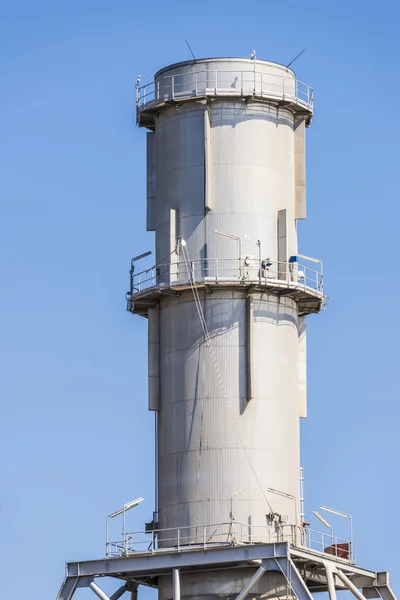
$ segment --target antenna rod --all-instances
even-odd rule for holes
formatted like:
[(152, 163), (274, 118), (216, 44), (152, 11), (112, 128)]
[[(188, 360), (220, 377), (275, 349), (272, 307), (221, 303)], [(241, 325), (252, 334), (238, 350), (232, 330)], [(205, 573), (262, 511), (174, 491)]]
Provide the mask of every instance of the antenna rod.
[(286, 64), (287, 69), (290, 65), (292, 65), (294, 61), (298, 58), (304, 53), (306, 49), (303, 49), (287, 66)]
[(192, 54), (193, 60), (196, 60), (195, 56), (190, 46), (188, 41), (187, 40), (186, 38), (185, 41), (189, 49), (191, 54)]

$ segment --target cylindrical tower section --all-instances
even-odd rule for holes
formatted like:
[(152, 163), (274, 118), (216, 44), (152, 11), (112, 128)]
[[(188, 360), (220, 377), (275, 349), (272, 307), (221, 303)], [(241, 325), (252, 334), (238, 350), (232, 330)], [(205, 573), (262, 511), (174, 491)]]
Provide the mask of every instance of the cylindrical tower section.
[[(305, 415), (305, 314), (319, 311), (322, 298), (321, 287), (311, 289), (297, 262), (297, 220), (305, 217), (305, 184), (304, 133), (313, 113), (313, 91), (299, 81), (288, 67), (255, 59), (207, 59), (175, 64), (158, 72), (152, 85), (137, 89), (138, 124), (147, 127), (147, 229), (155, 232), (157, 265), (151, 272), (149, 289), (142, 290), (139, 276), (131, 285), (130, 310), (149, 317), (149, 408), (158, 411), (158, 492), (157, 535), (159, 547), (290, 541), (301, 538), (299, 478), (300, 461), (299, 418)], [(189, 573), (182, 576), (182, 597), (224, 597), (240, 590), (255, 572), (251, 567), (234, 572), (196, 575), (196, 582)], [(288, 591), (281, 574), (271, 573), (252, 590), (251, 595), (287, 596)], [(159, 578), (160, 600), (168, 600), (173, 592), (169, 576)]]
[[(208, 542), (229, 540), (231, 519), (233, 526), (232, 536), (247, 542), (274, 539), (276, 524), (267, 515), (272, 512), (279, 513), (286, 524), (298, 523), (299, 481), (298, 345), (298, 322), (296, 301), (286, 297), (278, 298), (272, 294), (239, 292), (227, 288), (213, 293), (200, 292), (200, 302), (210, 339), (205, 339), (196, 304), (191, 291), (174, 298), (163, 299), (160, 306), (161, 406), (159, 424), (159, 519), (161, 528), (183, 528), (181, 543), (202, 542), (204, 535)], [(254, 382), (253, 399), (247, 400), (248, 341), (248, 322), (250, 309), (252, 313), (253, 376)], [(270, 494), (268, 488), (285, 491), (290, 497)]]
[[(296, 95), (297, 83), (293, 72), (283, 66), (268, 62), (239, 59), (212, 59), (193, 63), (184, 63), (161, 70), (154, 81), (156, 98), (166, 99), (165, 106), (155, 114), (151, 144), (154, 157), (153, 178), (154, 200), (150, 212), (150, 226), (156, 233), (156, 260), (162, 262), (170, 253), (177, 234), (187, 241), (190, 257), (195, 263), (195, 272), (213, 276), (217, 273), (227, 277), (236, 273), (237, 260), (246, 256), (261, 256), (272, 261), (271, 271), (283, 278), (279, 263), (287, 262), (289, 256), (297, 254), (296, 218), (302, 218), (296, 212), (296, 136), (304, 129), (304, 107), (295, 103), (299, 101)], [(160, 268), (160, 283), (169, 280), (172, 271)], [(174, 276), (179, 279), (183, 270), (178, 267)]]

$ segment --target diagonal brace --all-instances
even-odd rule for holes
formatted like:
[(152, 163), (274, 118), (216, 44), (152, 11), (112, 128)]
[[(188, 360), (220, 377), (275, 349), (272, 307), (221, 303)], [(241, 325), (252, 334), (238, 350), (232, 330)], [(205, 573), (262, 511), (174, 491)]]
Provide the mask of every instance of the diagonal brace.
[(291, 559), (286, 557), (287, 558), (276, 558), (275, 560), (290, 586), (298, 599), (299, 600), (313, 600), (313, 597), (308, 589), (297, 568), (294, 563)]
[(336, 571), (338, 577), (344, 584), (353, 594), (357, 599), (358, 600), (366, 600), (365, 597), (358, 589), (353, 583), (341, 570), (337, 568)]
[(269, 566), (270, 562), (269, 560), (263, 560), (260, 567), (254, 574), (248, 582), (243, 589), (238, 595), (235, 600), (244, 600), (248, 595), (257, 582), (262, 578)]

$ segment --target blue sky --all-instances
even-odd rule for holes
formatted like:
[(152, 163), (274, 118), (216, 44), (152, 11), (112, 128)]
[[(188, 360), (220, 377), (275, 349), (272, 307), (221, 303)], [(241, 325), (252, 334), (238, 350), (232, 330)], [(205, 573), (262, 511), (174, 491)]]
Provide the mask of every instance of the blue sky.
[[(0, 530), (1, 600), (17, 600), (55, 598), (62, 579), (65, 560), (92, 558), (103, 555), (105, 516), (132, 498), (142, 494), (146, 501), (129, 514), (129, 528), (141, 529), (153, 511), (153, 420), (147, 409), (146, 321), (124, 312), (130, 257), (152, 248), (153, 235), (145, 232), (145, 133), (134, 126), (134, 84), (139, 73), (144, 84), (159, 67), (190, 57), (183, 38), (188, 38), (196, 56), (248, 56), (254, 48), (258, 57), (286, 63), (306, 47), (295, 66), (298, 77), (315, 88), (316, 114), (307, 138), (308, 219), (299, 226), (301, 253), (323, 258), (330, 304), (325, 312), (308, 320), (308, 419), (302, 423), (302, 462), (306, 472), (306, 516), (323, 503), (353, 514), (357, 562), (364, 567), (391, 571), (393, 585), (400, 594), (400, 573), (397, 559), (399, 472), (399, 384), (398, 257), (400, 120), (397, 116), (400, 7), (395, 1), (253, 2), (150, 2), (90, 0), (0, 0), (0, 176), (1, 310)], [(346, 536), (346, 522), (334, 523), (338, 534)], [(93, 598), (93, 594), (81, 591), (76, 598)]]

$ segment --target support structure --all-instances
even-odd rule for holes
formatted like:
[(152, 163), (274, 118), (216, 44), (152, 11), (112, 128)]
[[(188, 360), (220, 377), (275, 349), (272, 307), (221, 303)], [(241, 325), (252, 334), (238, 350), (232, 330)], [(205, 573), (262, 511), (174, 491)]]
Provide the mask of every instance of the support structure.
[[(137, 552), (125, 557), (66, 563), (66, 577), (56, 600), (71, 600), (76, 589), (82, 587), (90, 587), (101, 600), (117, 600), (126, 592), (136, 593), (138, 585), (156, 587), (160, 577), (170, 577), (173, 584), (173, 600), (180, 600), (180, 574), (191, 573), (197, 576), (206, 572), (213, 578), (222, 570), (228, 572), (233, 581), (235, 574), (248, 567), (252, 574), (248, 582), (237, 594), (235, 600), (245, 600), (263, 580), (266, 574), (281, 573), (294, 596), (299, 600), (312, 600), (312, 592), (329, 592), (330, 600), (335, 600), (336, 591), (350, 590), (357, 600), (365, 600), (371, 598), (380, 598), (384, 600), (396, 600), (390, 586), (389, 575), (385, 572), (377, 573), (322, 554), (295, 547), (283, 542), (274, 544), (260, 544), (237, 546), (232, 545), (176, 551)], [(95, 582), (95, 578), (111, 577), (125, 582), (109, 599)]]

